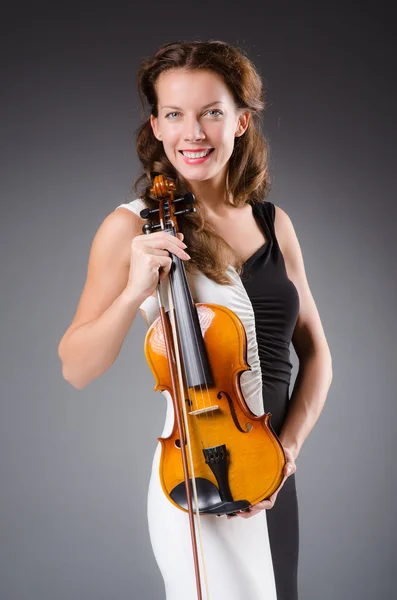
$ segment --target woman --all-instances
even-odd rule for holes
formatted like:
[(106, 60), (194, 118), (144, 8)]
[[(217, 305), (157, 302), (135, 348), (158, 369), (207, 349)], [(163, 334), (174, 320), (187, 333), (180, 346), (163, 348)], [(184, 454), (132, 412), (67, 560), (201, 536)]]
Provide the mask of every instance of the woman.
[[(159, 315), (156, 292), (159, 277), (162, 282), (169, 272), (173, 254), (184, 260), (194, 301), (226, 305), (240, 317), (247, 335), (247, 361), (251, 369), (243, 373), (240, 381), (245, 400), (255, 414), (272, 413), (271, 423), (283, 446), (287, 460), (282, 485), (271, 497), (235, 518), (206, 515), (202, 518), (203, 544), (211, 600), (295, 600), (297, 596), (298, 534), (298, 510), (295, 484), (296, 458), (322, 409), (332, 378), (331, 356), (317, 310), (306, 279), (302, 255), (290, 218), (282, 209), (265, 200), (269, 187), (266, 145), (261, 132), (259, 116), (264, 107), (262, 82), (254, 66), (240, 50), (220, 41), (166, 44), (139, 68), (138, 87), (150, 106), (150, 115), (137, 132), (137, 151), (144, 170), (136, 185), (142, 184), (138, 199), (119, 206), (103, 222), (94, 239), (89, 260), (87, 280), (74, 318), (59, 346), (64, 378), (80, 390), (111, 366), (139, 309), (149, 326)], [(153, 550), (165, 582), (167, 600), (191, 600), (197, 598), (187, 514), (174, 506), (163, 493), (159, 479), (159, 446), (155, 453), (148, 497), (149, 529)], [(195, 195), (197, 212), (180, 218), (178, 238), (161, 231), (142, 236), (141, 209), (157, 204), (150, 196), (151, 172), (161, 172), (174, 179), (179, 195), (190, 189)], [(299, 359), (299, 371), (291, 398), (288, 394), (291, 370), (289, 345), (292, 340)], [(169, 405), (163, 435), (168, 435), (174, 419), (170, 399), (165, 391)]]

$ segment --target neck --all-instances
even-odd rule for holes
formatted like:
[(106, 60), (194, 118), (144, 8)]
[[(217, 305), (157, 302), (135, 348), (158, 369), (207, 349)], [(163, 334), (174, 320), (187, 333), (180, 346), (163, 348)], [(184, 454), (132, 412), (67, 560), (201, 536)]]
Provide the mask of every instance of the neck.
[(195, 196), (196, 200), (205, 211), (208, 217), (215, 216), (221, 216), (231, 209), (232, 195), (227, 193), (226, 188), (226, 177), (222, 177), (217, 180), (212, 179), (203, 181), (189, 181), (192, 191)]

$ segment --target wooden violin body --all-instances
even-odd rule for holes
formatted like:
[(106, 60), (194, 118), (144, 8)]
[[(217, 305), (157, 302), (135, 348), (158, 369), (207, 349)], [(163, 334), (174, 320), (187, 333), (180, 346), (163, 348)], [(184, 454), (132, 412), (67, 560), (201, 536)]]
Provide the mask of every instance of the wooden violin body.
[[(212, 376), (211, 385), (188, 388), (186, 402), (200, 513), (211, 513), (222, 514), (244, 509), (270, 496), (282, 483), (285, 458), (282, 446), (271, 427), (270, 413), (257, 416), (250, 411), (241, 393), (239, 382), (241, 373), (249, 369), (246, 360), (246, 335), (244, 327), (237, 315), (226, 307), (213, 304), (197, 303), (196, 309)], [(187, 505), (181, 454), (181, 438), (175, 423), (170, 437), (158, 439), (161, 443), (160, 477), (164, 493), (175, 506), (187, 511)], [(174, 395), (161, 320), (159, 317), (148, 330), (145, 342), (145, 354), (156, 381), (155, 390), (166, 391)], [(181, 402), (181, 398), (173, 398), (174, 405)]]

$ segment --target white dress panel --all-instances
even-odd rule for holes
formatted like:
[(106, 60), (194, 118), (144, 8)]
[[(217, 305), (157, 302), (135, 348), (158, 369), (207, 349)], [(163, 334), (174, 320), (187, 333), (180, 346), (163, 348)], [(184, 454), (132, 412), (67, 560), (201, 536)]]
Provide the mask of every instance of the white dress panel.
[[(203, 595), (204, 600), (277, 600), (265, 510), (248, 519), (237, 517), (230, 519), (213, 515), (201, 515), (200, 520), (202, 532), (203, 551), (208, 579), (209, 596), (207, 598), (202, 568), (201, 572)], [(167, 600), (193, 600), (197, 598), (188, 515), (174, 506), (167, 498), (162, 489), (159, 474), (161, 446), (159, 442), (154, 455), (148, 493), (148, 521), (150, 538), (154, 554), (164, 580)], [(263, 414), (262, 379), (256, 335), (254, 314), (251, 302), (235, 269), (231, 265), (227, 270), (233, 281), (233, 286), (221, 286), (196, 269), (194, 273), (186, 272), (194, 302), (212, 303), (225, 306), (237, 314), (244, 326), (247, 337), (247, 361), (251, 369), (241, 374), (240, 385), (245, 400), (249, 408), (257, 415)], [(149, 325), (159, 316), (158, 300), (150, 295), (139, 307), (145, 312)], [(169, 392), (163, 391), (167, 401), (166, 419), (161, 437), (166, 437), (171, 433), (174, 420), (174, 412)], [(121, 204), (117, 208), (124, 207), (138, 215), (145, 206), (140, 198), (126, 204)], [(162, 288), (162, 298), (167, 309), (166, 294)]]

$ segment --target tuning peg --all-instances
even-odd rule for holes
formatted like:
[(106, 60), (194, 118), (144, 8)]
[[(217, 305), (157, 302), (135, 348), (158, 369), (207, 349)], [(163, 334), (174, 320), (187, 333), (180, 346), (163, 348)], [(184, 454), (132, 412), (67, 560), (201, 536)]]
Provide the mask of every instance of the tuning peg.
[(142, 219), (146, 219), (155, 214), (159, 212), (159, 208), (153, 209), (146, 208), (140, 211), (140, 216)]
[(190, 192), (189, 192), (184, 195), (185, 203), (189, 205), (193, 204), (195, 201), (195, 196)]
[(175, 199), (174, 198), (173, 204), (183, 201), (187, 204), (189, 205), (194, 203), (195, 201), (195, 197), (192, 192), (187, 192), (182, 197)]
[(145, 234), (148, 234), (153, 232), (159, 229), (161, 229), (161, 224), (153, 225), (150, 221), (149, 223), (145, 223), (142, 228), (142, 232)]
[(193, 206), (191, 206), (187, 208), (179, 211), (177, 211), (173, 214), (176, 216), (188, 213), (196, 212), (196, 208)]
[(148, 234), (152, 232), (152, 225), (149, 223), (145, 223), (142, 228), (142, 232), (145, 234)]

